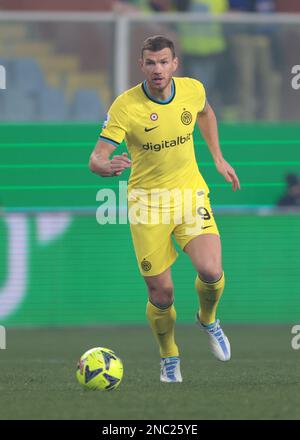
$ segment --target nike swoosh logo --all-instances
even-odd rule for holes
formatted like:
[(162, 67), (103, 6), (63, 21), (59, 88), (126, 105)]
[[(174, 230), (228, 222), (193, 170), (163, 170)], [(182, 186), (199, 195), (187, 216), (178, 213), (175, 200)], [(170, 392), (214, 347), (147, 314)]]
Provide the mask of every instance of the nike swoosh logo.
[(211, 227), (213, 226), (204, 226), (206, 227), (202, 227), (202, 229), (206, 229)]
[(145, 128), (145, 132), (149, 132), (159, 127), (157, 126), (150, 128)]

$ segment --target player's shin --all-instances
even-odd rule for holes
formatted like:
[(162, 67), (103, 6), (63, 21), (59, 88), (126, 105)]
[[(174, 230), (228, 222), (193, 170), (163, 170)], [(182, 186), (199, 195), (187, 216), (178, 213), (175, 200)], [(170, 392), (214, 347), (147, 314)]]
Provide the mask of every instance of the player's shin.
[(154, 305), (149, 301), (148, 301), (146, 310), (146, 314), (152, 330), (154, 335), (158, 342), (160, 350), (160, 356), (163, 358), (175, 356), (179, 356), (178, 348), (175, 342), (174, 331), (175, 324), (176, 318), (176, 312), (175, 308), (173, 304), (167, 308), (162, 309)]
[(223, 273), (220, 279), (214, 282), (206, 282), (200, 279), (198, 275), (196, 276), (195, 286), (199, 296), (200, 307), (199, 316), (200, 322), (205, 325), (208, 325), (214, 323), (216, 319), (216, 312), (218, 304), (223, 292), (225, 284), (225, 278)]

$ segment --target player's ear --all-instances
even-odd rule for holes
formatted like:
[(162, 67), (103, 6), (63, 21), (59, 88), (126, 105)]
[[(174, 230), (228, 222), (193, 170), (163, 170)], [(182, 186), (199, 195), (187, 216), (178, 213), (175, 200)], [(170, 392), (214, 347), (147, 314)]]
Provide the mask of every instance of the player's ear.
[(178, 57), (175, 57), (173, 60), (173, 72), (175, 72), (178, 68), (179, 62)]
[(142, 70), (143, 68), (143, 64), (144, 66), (143, 60), (141, 57), (139, 60), (139, 65)]

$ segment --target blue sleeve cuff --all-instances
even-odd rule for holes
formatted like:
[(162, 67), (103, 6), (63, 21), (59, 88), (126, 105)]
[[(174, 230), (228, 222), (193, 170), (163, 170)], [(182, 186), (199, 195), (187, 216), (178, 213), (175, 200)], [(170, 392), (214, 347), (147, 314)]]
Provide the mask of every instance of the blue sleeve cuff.
[(109, 138), (103, 136), (99, 136), (98, 140), (101, 140), (108, 143), (112, 144), (117, 147), (121, 144)]

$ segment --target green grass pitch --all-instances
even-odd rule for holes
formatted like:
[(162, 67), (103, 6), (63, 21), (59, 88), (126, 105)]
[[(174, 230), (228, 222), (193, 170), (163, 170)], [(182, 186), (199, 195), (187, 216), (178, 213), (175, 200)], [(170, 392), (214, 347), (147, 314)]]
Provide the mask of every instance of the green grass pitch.
[[(300, 352), (291, 348), (291, 326), (224, 326), (231, 341), (233, 357), (231, 362), (224, 364), (215, 360), (209, 352), (206, 336), (194, 326), (177, 326), (177, 341), (181, 351), (183, 384), (160, 384), (159, 379), (159, 359), (151, 331), (146, 327), (137, 327), (42, 329), (7, 329), (7, 350), (0, 350), (0, 394), (1, 398), (0, 419), (40, 419), (161, 420), (244, 419), (300, 419)], [(113, 349), (122, 358), (125, 370), (123, 381), (117, 390), (110, 392), (84, 391), (76, 381), (75, 374), (77, 361), (86, 350), (95, 346), (103, 346)]]

